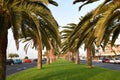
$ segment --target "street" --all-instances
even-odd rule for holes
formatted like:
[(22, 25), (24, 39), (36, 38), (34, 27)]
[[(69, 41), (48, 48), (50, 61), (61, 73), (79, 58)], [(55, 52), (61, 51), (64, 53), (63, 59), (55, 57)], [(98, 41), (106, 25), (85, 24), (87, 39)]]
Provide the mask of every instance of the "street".
[[(120, 64), (116, 64), (104, 63), (100, 63), (96, 61), (93, 61), (92, 64), (93, 66), (97, 66), (110, 69), (115, 70), (116, 70), (120, 71)], [(81, 63), (85, 64), (87, 62), (85, 60), (81, 60)]]
[(97, 66), (110, 69), (115, 70), (116, 70), (120, 71), (120, 64), (116, 64), (104, 63), (100, 63), (93, 61), (93, 65), (96, 66)]
[(15, 74), (13, 73), (19, 72), (25, 70), (29, 68), (35, 67), (37, 65), (36, 62), (31, 62), (33, 63), (25, 63), (12, 65), (7, 65), (6, 70), (6, 75)]

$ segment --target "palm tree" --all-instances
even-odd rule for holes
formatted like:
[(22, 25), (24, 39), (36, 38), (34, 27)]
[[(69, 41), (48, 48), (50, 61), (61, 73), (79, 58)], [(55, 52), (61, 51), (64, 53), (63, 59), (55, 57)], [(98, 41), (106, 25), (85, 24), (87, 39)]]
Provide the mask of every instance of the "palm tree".
[(69, 55), (71, 54), (68, 53), (73, 52), (71, 53), (76, 55), (76, 64), (79, 64), (79, 51), (78, 50), (74, 50), (74, 48), (71, 48), (69, 45), (69, 40), (70, 42), (69, 38), (70, 39), (69, 37), (74, 30), (77, 25), (78, 24), (71, 23), (66, 26), (63, 26), (64, 30), (62, 32), (61, 30), (62, 38), (63, 39), (64, 39), (62, 44), (64, 53), (69, 54), (66, 56), (70, 56), (68, 57), (71, 62), (71, 57), (73, 60), (73, 56)]
[(110, 2), (107, 0), (105, 1), (95, 9), (93, 13), (91, 18), (88, 20), (92, 20), (91, 21), (97, 18), (99, 18), (99, 20), (93, 24), (97, 26), (90, 27), (93, 29), (94, 27), (94, 34), (93, 34), (96, 39), (96, 43), (98, 47), (102, 41), (104, 41), (104, 45), (106, 45), (110, 39), (109, 37), (110, 37), (112, 33), (112, 44), (114, 43), (119, 34), (119, 13), (118, 9), (120, 8), (120, 4), (119, 0), (114, 0)]
[[(108, 38), (112, 35), (110, 34), (114, 35), (112, 36), (112, 40), (111, 44), (113, 45), (115, 41), (119, 34), (119, 26), (118, 28), (119, 24), (119, 13), (118, 9), (120, 8), (120, 0), (112, 0), (114, 1), (108, 0), (106, 0), (94, 10), (94, 14), (92, 15), (91, 19), (93, 19), (99, 16), (101, 16), (100, 20), (95, 24), (97, 25), (95, 29), (94, 34), (96, 38), (96, 44), (99, 46), (102, 41), (104, 41), (104, 46), (106, 45), (110, 38)], [(73, 3), (81, 2), (81, 0), (75, 0), (75, 2)], [(88, 0), (83, 0), (86, 1)], [(117, 22), (117, 26), (116, 24)]]
[[(37, 36), (38, 36), (37, 41), (40, 42), (41, 42), (41, 34), (39, 29), (40, 27), (39, 19), (38, 16), (42, 19), (48, 22), (49, 24), (49, 25), (53, 26), (57, 28), (57, 26), (56, 22), (53, 17), (50, 11), (44, 4), (39, 1), (25, 0), (0, 0), (0, 78), (1, 80), (5, 80), (6, 64), (5, 66), (6, 60), (6, 51), (8, 39), (7, 40), (8, 30), (10, 28), (12, 28), (14, 36), (14, 40), (15, 38), (17, 49), (18, 47), (18, 41), (20, 36), (20, 32), (21, 33), (26, 37), (25, 29), (29, 27), (32, 30), (37, 32), (38, 33)], [(40, 46), (39, 47), (39, 48), (43, 48), (41, 46), (43, 46), (39, 43)]]
[[(103, 40), (103, 45), (105, 46), (108, 42), (110, 40), (109, 36), (110, 37), (112, 33), (112, 40), (111, 44), (113, 45), (118, 36), (120, 31), (119, 30), (120, 26), (119, 28), (120, 23), (119, 19), (120, 20), (119, 16), (120, 18), (119, 12), (120, 14), (120, 11), (117, 9), (120, 9), (120, 2), (118, 1), (119, 2), (115, 2), (118, 0), (114, 0), (108, 4), (104, 2), (102, 6), (98, 7), (96, 12), (95, 13), (93, 17), (95, 16), (102, 15), (102, 17), (100, 19), (96, 24), (97, 26), (96, 26), (94, 34), (96, 38), (96, 44), (99, 45), (100, 45), (100, 44)], [(99, 10), (101, 10), (100, 7), (103, 8), (102, 12)], [(100, 28), (99, 26), (100, 24), (101, 26)], [(99, 31), (99, 32), (96, 31), (100, 30)]]
[[(87, 51), (87, 65), (90, 69), (92, 66), (92, 56), (95, 51), (94, 48), (94, 42), (90, 42), (94, 40), (94, 34), (93, 36), (94, 27), (93, 29), (94, 23), (96, 23), (98, 21), (99, 17), (93, 20), (91, 20), (92, 14), (93, 16), (94, 11), (91, 11), (91, 12), (87, 14), (83, 17), (81, 18), (79, 23), (70, 36), (69, 41), (70, 39), (69, 43), (70, 47), (76, 49), (74, 50), (78, 50), (81, 45), (85, 43), (85, 48)], [(74, 43), (75, 42), (77, 43)]]
[[(107, 0), (106, 0), (93, 11), (89, 13), (89, 16), (88, 14), (84, 17), (83, 18), (78, 25), (78, 26), (75, 30), (73, 34), (74, 36), (71, 38), (75, 40), (70, 43), (73, 43), (78, 36), (79, 38), (79, 43), (77, 45), (78, 47), (77, 48), (83, 43), (81, 42), (85, 42), (86, 43), (86, 47), (88, 51), (87, 51), (89, 54), (88, 56), (90, 56), (90, 55), (89, 51), (90, 53), (91, 51), (89, 48), (93, 45), (91, 44), (96, 44), (98, 46), (103, 44), (104, 47), (108, 42), (110, 40), (109, 36), (110, 37), (112, 33), (113, 37), (112, 35), (112, 42), (110, 43), (114, 44), (115, 41), (118, 36), (120, 31), (119, 30), (119, 15), (120, 17), (118, 9), (120, 9), (120, 4), (119, 0), (118, 2), (116, 2), (117, 0), (115, 0), (111, 2), (110, 2)], [(115, 5), (115, 1), (116, 3)], [(88, 20), (85, 20), (86, 19)]]
[(49, 37), (55, 38), (53, 39), (57, 42), (55, 43), (58, 43), (58, 46), (60, 44), (60, 40), (59, 35), (58, 28), (55, 29), (55, 27), (51, 25), (49, 25), (49, 23), (42, 20), (40, 20), (40, 24), (41, 28), (40, 27), (41, 37), (42, 41), (40, 43), (38, 42), (38, 38), (37, 34), (39, 34), (35, 31), (33, 31), (29, 28), (28, 27), (25, 31), (26, 33), (26, 37), (25, 39), (23, 35), (21, 35), (22, 41), (24, 39), (23, 43), (24, 42), (28, 41), (27, 42), (29, 43), (26, 44), (24, 49), (26, 52), (27, 53), (28, 46), (29, 47), (31, 47), (36, 49), (37, 51), (38, 49), (38, 57), (37, 68), (40, 69), (42, 68), (42, 51), (41, 53), (42, 49), (43, 48), (39, 48), (39, 43), (40, 45), (41, 43), (42, 47), (46, 47), (47, 50), (51, 49), (51, 46), (49, 42)]
[[(54, 25), (53, 25), (49, 22), (47, 20), (41, 19), (40, 18), (40, 22), (39, 20), (41, 28), (40, 27), (41, 37), (42, 40), (40, 44), (37, 40), (38, 39), (37, 34), (40, 34), (34, 31), (31, 31), (31, 29), (29, 29), (26, 31), (24, 31), (28, 33), (27, 34), (25, 41), (29, 41), (25, 46), (25, 51), (27, 51), (28, 47), (32, 45), (32, 47), (36, 47), (34, 48), (38, 50), (38, 57), (37, 68), (40, 69), (42, 68), (42, 51), (41, 53), (42, 50), (43, 49), (38, 46), (42, 45), (42, 47), (46, 47), (48, 51), (49, 49), (51, 52), (52, 49), (50, 48), (52, 48), (49, 42), (49, 38), (51, 37), (54, 38), (55, 41), (59, 46), (60, 42), (58, 27), (57, 23)], [(53, 3), (53, 5), (57, 6), (59, 5), (55, 2), (54, 1), (50, 0), (49, 1), (50, 4), (52, 4), (52, 1)], [(47, 4), (49, 3), (46, 3), (45, 3), (43, 0), (43, 3)]]

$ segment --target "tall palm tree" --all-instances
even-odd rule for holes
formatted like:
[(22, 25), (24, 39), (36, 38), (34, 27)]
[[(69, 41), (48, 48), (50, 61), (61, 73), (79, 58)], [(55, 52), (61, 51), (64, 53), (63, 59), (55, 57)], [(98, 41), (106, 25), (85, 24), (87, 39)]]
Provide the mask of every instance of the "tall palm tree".
[[(56, 59), (56, 55), (60, 53), (60, 48), (59, 50), (60, 46), (60, 40), (59, 43), (53, 38), (55, 37), (49, 37), (48, 41), (49, 45), (50, 48), (47, 48), (46, 50), (47, 62), (46, 63), (48, 64), (53, 63)], [(60, 38), (60, 36), (57, 37)], [(58, 34), (59, 34), (59, 33), (58, 32)]]
[[(99, 19), (99, 17), (93, 20), (91, 20), (92, 14), (93, 16), (94, 11), (91, 11), (91, 12), (87, 14), (83, 17), (81, 18), (79, 23), (70, 36), (69, 41), (70, 39), (69, 44), (70, 46), (77, 50), (79, 49), (81, 45), (85, 43), (85, 48), (87, 51), (87, 65), (90, 69), (92, 66), (92, 56), (95, 51), (94, 50), (94, 43), (90, 41), (94, 40), (94, 35), (93, 36), (94, 27), (93, 29), (94, 23), (96, 23)], [(74, 43), (75, 41), (76, 43), (77, 44)], [(92, 36), (93, 38), (91, 38)]]
[[(99, 16), (102, 16), (100, 20), (95, 24), (98, 26), (96, 26), (94, 34), (96, 38), (96, 44), (99, 45), (100, 45), (101, 42), (104, 41), (104, 45), (106, 45), (109, 40), (109, 38), (111, 35), (112, 34), (113, 34), (112, 43), (113, 45), (115, 41), (119, 34), (119, 26), (118, 28), (119, 24), (119, 13), (118, 9), (120, 8), (120, 0), (112, 0), (114, 1), (109, 0), (105, 0), (104, 2), (97, 7), (94, 11), (94, 13), (91, 19), (93, 19)], [(75, 0), (74, 3), (81, 2), (82, 2), (82, 0)], [(83, 0), (83, 1), (87, 1), (88, 0)], [(107, 36), (104, 35), (108, 34), (107, 35)], [(117, 25), (115, 24), (118, 23)]]
[[(58, 48), (59, 47), (54, 45), (57, 45), (55, 44), (60, 45), (60, 40), (60, 36), (54, 37), (55, 36), (52, 37), (53, 34), (52, 34), (48, 32), (49, 34), (48, 33), (49, 37), (49, 40), (48, 38), (49, 47), (51, 48), (47, 48), (47, 58), (48, 56), (47, 60), (47, 64), (52, 63), (55, 59), (54, 60), (55, 56), (54, 54), (55, 52)], [(58, 5), (55, 1), (51, 0), (48, 0), (46, 4), (51, 4), (55, 6), (59, 6)], [(54, 38), (58, 38), (59, 40), (59, 41), (55, 41), (58, 40)], [(60, 34), (58, 33), (53, 33), (56, 34)], [(44, 0), (43, 1), (44, 3)], [(49, 62), (49, 60), (50, 60), (50, 61)]]
[(41, 28), (40, 25), (38, 16), (42, 19), (48, 22), (49, 24), (50, 25), (54, 27), (55, 28), (57, 28), (57, 25), (55, 20), (52, 15), (50, 11), (44, 4), (39, 1), (25, 0), (0, 0), (0, 78), (1, 80), (5, 80), (6, 64), (5, 66), (6, 60), (6, 51), (8, 39), (7, 40), (8, 30), (9, 28), (13, 28), (12, 29), (14, 36), (14, 38), (16, 42), (17, 47), (18, 49), (18, 40), (21, 32), (26, 38), (26, 34), (25, 31), (26, 27), (28, 27), (32, 30), (37, 32), (38, 33), (37, 36), (38, 36), (37, 41), (38, 41), (40, 46), (38, 47), (41, 48), (42, 48), (42, 45), (39, 43), (42, 41), (41, 38), (41, 34), (39, 28)]
[[(47, 58), (46, 64), (47, 63), (48, 64), (53, 63), (56, 59), (56, 54), (57, 56), (60, 52), (60, 48), (59, 50), (60, 46), (60, 36), (58, 36), (59, 40), (59, 42), (57, 42), (55, 38), (50, 36), (49, 34), (48, 45), (49, 45), (49, 49), (46, 45), (46, 50), (45, 54)], [(58, 32), (57, 34), (59, 34)], [(54, 34), (55, 34), (55, 33), (54, 32)]]
[[(102, 6), (98, 7), (96, 12), (95, 13), (93, 17), (95, 16), (102, 15), (102, 16), (98, 22), (95, 24), (98, 26), (96, 26), (94, 34), (96, 38), (96, 44), (99, 45), (100, 45), (101, 42), (104, 41), (104, 46), (107, 44), (110, 39), (109, 37), (110, 37), (112, 33), (112, 40), (111, 44), (113, 45), (118, 36), (120, 31), (119, 30), (120, 21), (118, 20), (120, 20), (119, 16), (120, 18), (119, 12), (120, 14), (119, 8), (120, 10), (120, 4), (119, 0), (113, 0), (113, 1), (109, 3), (109, 4), (104, 2)], [(102, 12), (99, 10), (101, 10), (100, 7), (103, 8)], [(100, 24), (101, 26), (102, 27), (99, 26)], [(119, 2), (116, 2), (117, 1)]]
[[(78, 45), (77, 49), (85, 40), (86, 45), (86, 49), (88, 46), (88, 50), (90, 50), (89, 47), (93, 45), (91, 44), (94, 44), (94, 41), (97, 46), (104, 44), (103, 45), (105, 46), (108, 42), (110, 40), (109, 36), (110, 37), (112, 33), (113, 37), (112, 35), (112, 42), (110, 43), (114, 44), (115, 41), (118, 36), (120, 31), (119, 30), (120, 21), (119, 20), (120, 16), (119, 18), (120, 15), (119, 14), (120, 11), (117, 9), (120, 9), (120, 4), (119, 0), (114, 0), (110, 2), (107, 0), (106, 0), (93, 11), (92, 12), (91, 11), (89, 15), (84, 17), (82, 20), (78, 25), (78, 26), (75, 30), (73, 34), (73, 37), (71, 37), (75, 40), (78, 36), (80, 38), (79, 41), (80, 42), (76, 45)], [(72, 43), (75, 41), (70, 42)], [(87, 51), (90, 52), (92, 51)], [(86, 19), (88, 20), (85, 20)]]
[[(70, 52), (70, 48), (68, 44), (69, 40), (68, 41), (68, 37), (72, 31), (72, 29), (70, 25), (65, 26), (61, 27), (64, 29), (61, 31), (62, 45), (62, 51), (61, 52), (65, 55), (66, 53), (65, 59), (68, 59), (70, 62), (70, 57), (71, 59), (69, 52)], [(67, 57), (69, 58), (66, 58)]]
[(58, 28), (53, 27), (55, 26), (49, 25), (52, 24), (44, 20), (42, 20), (40, 18), (40, 24), (41, 28), (39, 28), (39, 29), (41, 33), (41, 37), (42, 41), (40, 42), (38, 41), (38, 37), (37, 33), (38, 35), (37, 31), (33, 30), (32, 31), (30, 27), (29, 29), (29, 27), (25, 29), (26, 37), (25, 35), (25, 39), (23, 35), (21, 35), (22, 41), (24, 38), (24, 42), (28, 41), (26, 42), (28, 42), (25, 46), (24, 50), (27, 52), (28, 47), (31, 47), (36, 49), (37, 51), (38, 49), (38, 57), (37, 68), (40, 69), (42, 68), (42, 51), (41, 53), (42, 49), (43, 48), (39, 48), (40, 45), (39, 44), (43, 45), (42, 46), (42, 47), (46, 47), (47, 50), (50, 50), (51, 48), (51, 44), (50, 46), (49, 40), (50, 36), (52, 39), (53, 37), (55, 41), (59, 46), (60, 42), (60, 37), (59, 39), (60, 36), (59, 35)]
[(94, 38), (96, 38), (96, 44), (99, 45), (100, 45), (101, 42), (104, 41), (104, 45), (107, 44), (108, 40), (109, 41), (111, 34), (113, 35), (112, 44), (113, 44), (118, 36), (119, 32), (119, 13), (118, 9), (120, 8), (120, 4), (119, 0), (114, 0), (110, 2), (107, 0), (105, 1), (95, 9), (93, 13), (91, 18), (89, 18), (89, 21), (90, 19), (93, 23), (95, 21), (92, 21), (92, 20), (96, 19), (96, 18), (100, 17), (99, 20), (96, 20), (98, 21), (94, 23), (95, 26), (89, 28), (90, 30), (90, 28), (94, 29)]
[[(63, 50), (65, 53), (73, 52), (71, 53), (76, 55), (76, 62), (75, 60), (76, 64), (79, 64), (79, 50), (74, 50), (74, 48), (71, 48), (69, 45), (69, 40), (70, 42), (69, 38), (71, 34), (74, 30), (77, 25), (78, 24), (71, 23), (66, 26), (63, 26), (64, 30), (61, 31), (62, 35), (62, 39), (64, 39), (62, 44)], [(69, 60), (74, 56), (70, 56), (70, 54), (66, 55), (69, 56), (70, 59)]]

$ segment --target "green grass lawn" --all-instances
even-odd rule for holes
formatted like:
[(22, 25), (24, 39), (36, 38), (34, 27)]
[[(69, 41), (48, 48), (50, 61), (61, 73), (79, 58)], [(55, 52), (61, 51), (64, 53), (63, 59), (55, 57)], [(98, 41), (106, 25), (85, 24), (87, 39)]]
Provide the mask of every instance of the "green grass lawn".
[(81, 64), (79, 65), (73, 64), (75, 63), (70, 62), (60, 59), (58, 60), (52, 64), (48, 65), (43, 65), (43, 69), (41, 70), (37, 70), (36, 67), (34, 68), (29, 69), (15, 74), (8, 76), (7, 75), (7, 80), (120, 80), (120, 71), (116, 71), (102, 68), (98, 67), (94, 67), (90, 69), (86, 68), (86, 65)]

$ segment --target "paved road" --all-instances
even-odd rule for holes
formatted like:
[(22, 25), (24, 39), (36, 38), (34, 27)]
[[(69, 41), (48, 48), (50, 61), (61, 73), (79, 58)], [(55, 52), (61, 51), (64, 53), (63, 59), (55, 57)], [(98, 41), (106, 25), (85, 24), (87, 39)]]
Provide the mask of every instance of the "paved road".
[(22, 71), (32, 67), (35, 67), (36, 66), (36, 62), (31, 62), (33, 63), (25, 63), (12, 65), (7, 65), (6, 71), (6, 75), (14, 74), (14, 73)]
[[(104, 63), (100, 63), (96, 61), (94, 61), (92, 62), (93, 66), (97, 66), (110, 69), (120, 71), (120, 64), (116, 64)], [(86, 61), (81, 61), (82, 63), (86, 63)]]
[(120, 71), (120, 64), (116, 64), (104, 63), (93, 62), (93, 65), (98, 66), (105, 68), (112, 69), (112, 70), (116, 70)]

